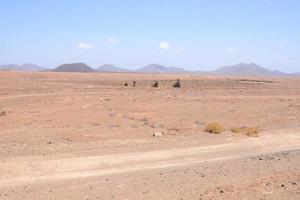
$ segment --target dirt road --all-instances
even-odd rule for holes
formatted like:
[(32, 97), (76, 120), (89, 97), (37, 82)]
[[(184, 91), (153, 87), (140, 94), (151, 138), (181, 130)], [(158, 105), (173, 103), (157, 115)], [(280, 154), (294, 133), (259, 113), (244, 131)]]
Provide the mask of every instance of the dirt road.
[(56, 181), (70, 179), (82, 178), (105, 175), (128, 172), (166, 168), (206, 162), (216, 161), (255, 155), (291, 150), (300, 149), (300, 134), (285, 133), (281, 135), (268, 135), (258, 138), (253, 138), (245, 139), (235, 143), (229, 143), (216, 145), (177, 149), (138, 153), (123, 154), (100, 156), (82, 157), (66, 159), (52, 160), (45, 160), (42, 158), (35, 157), (21, 158), (23, 159), (16, 158), (7, 162), (1, 163), (0, 176), (0, 185), (4, 186), (50, 181)]

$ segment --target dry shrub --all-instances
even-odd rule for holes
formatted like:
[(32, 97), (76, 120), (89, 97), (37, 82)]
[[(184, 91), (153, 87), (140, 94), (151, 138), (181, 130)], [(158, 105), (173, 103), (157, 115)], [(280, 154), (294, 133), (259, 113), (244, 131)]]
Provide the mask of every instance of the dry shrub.
[(256, 127), (248, 127), (246, 133), (247, 136), (252, 137), (258, 137), (259, 135), (259, 129)]
[(223, 132), (224, 132), (225, 129), (224, 128), (221, 124), (215, 122), (213, 123), (209, 123), (205, 128), (205, 132), (213, 133), (215, 134), (219, 134)]
[(241, 132), (241, 128), (239, 127), (233, 127), (229, 130), (233, 133), (240, 133)]
[(153, 85), (151, 86), (154, 87), (158, 87), (158, 81), (155, 81)]
[(259, 129), (256, 127), (233, 127), (229, 130), (234, 133), (239, 133), (244, 134), (250, 137), (258, 137), (259, 135)]
[(174, 87), (180, 88), (181, 86), (181, 80), (179, 79), (177, 79), (176, 83), (173, 84), (173, 88)]

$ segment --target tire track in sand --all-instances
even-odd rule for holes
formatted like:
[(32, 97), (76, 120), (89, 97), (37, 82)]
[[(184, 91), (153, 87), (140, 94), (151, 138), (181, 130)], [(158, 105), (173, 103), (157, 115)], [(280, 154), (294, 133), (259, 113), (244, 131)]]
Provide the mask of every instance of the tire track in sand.
[(24, 184), (40, 182), (57, 181), (79, 178), (83, 178), (130, 172), (145, 170), (152, 170), (208, 162), (237, 158), (245, 156), (251, 156), (268, 153), (300, 149), (300, 133), (286, 133), (285, 134), (267, 135), (257, 138), (250, 138), (234, 143), (227, 143), (218, 145), (173, 149), (158, 151), (121, 154), (100, 156), (80, 157), (67, 159), (49, 160), (33, 158), (26, 158), (22, 160), (18, 160), (0, 163), (0, 186), (4, 186)]

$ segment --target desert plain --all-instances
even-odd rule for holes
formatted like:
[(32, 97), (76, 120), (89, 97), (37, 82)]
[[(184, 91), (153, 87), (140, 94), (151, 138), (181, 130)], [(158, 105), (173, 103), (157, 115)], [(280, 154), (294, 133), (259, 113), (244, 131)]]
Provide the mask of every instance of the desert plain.
[[(231, 77), (182, 74), (88, 73), (24, 72), (0, 72), (0, 199), (9, 200), (31, 199), (35, 200), (66, 199), (94, 200), (98, 199), (133, 200), (149, 199), (178, 200), (252, 199), (267, 200), (300, 199), (300, 78), (281, 78)], [(255, 127), (259, 133), (255, 136), (232, 132), (233, 127)], [(221, 134), (207, 133), (204, 127), (213, 122), (221, 124), (225, 129)], [(181, 81), (182, 88), (171, 87), (178, 77)], [(156, 79), (160, 85), (157, 89), (150, 86)], [(132, 81), (136, 81), (136, 86), (132, 87)], [(128, 87), (123, 86), (127, 81)]]

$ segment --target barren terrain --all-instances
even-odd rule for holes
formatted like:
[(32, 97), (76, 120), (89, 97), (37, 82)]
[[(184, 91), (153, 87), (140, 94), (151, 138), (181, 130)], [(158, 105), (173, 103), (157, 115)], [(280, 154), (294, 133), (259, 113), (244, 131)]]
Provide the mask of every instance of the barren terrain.
[[(0, 199), (90, 199), (137, 199), (272, 199), (300, 199), (300, 78), (250, 78), (185, 75), (174, 75), (115, 73), (49, 73), (0, 72)], [(250, 137), (241, 133), (231, 133), (231, 127), (258, 127), (259, 137)], [(203, 132), (209, 122), (217, 122), (225, 126), (225, 132), (217, 134)], [(182, 88), (171, 87), (178, 77), (182, 80)], [(158, 80), (159, 88), (151, 88), (154, 80)], [(155, 132), (164, 134), (159, 137), (152, 137)], [(132, 87), (132, 81), (137, 81), (136, 87)], [(130, 86), (124, 87), (126, 81)]]

